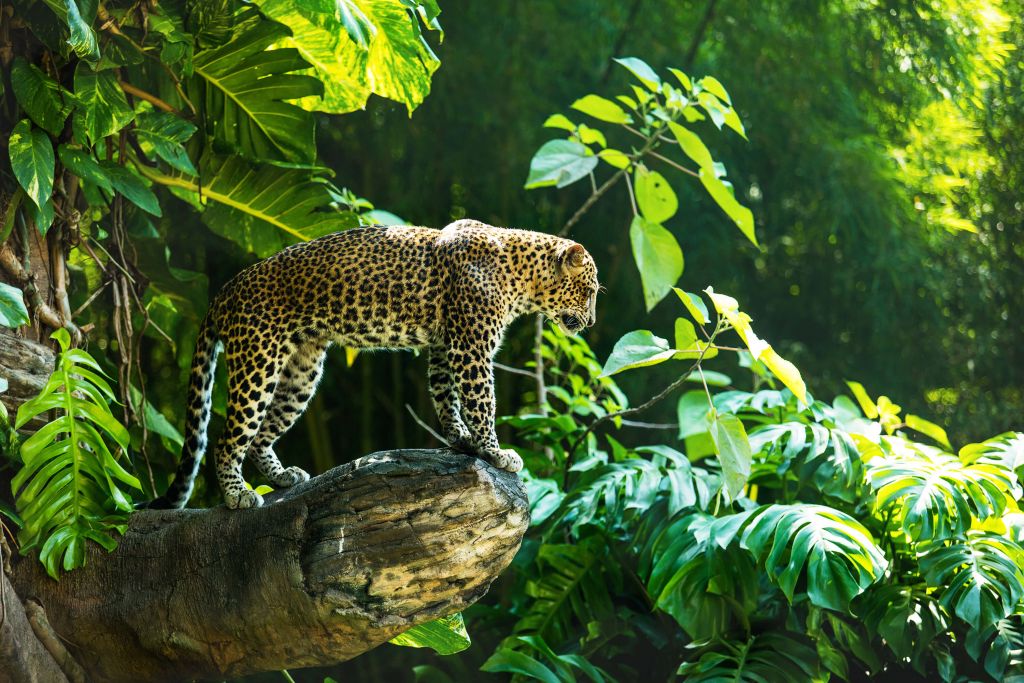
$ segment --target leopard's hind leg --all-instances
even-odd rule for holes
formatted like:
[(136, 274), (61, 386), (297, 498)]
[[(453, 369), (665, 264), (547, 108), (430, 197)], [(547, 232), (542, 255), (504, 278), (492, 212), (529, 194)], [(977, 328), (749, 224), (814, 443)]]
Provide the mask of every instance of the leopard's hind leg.
[(284, 363), (272, 403), (256, 437), (248, 449), (259, 471), (276, 487), (289, 487), (309, 479), (309, 475), (302, 469), (294, 466), (286, 468), (280, 462), (273, 449), (275, 443), (302, 415), (314, 394), (321, 377), (329, 341), (311, 341), (299, 345)]
[(246, 487), (242, 474), (242, 466), (246, 452), (258, 433), (273, 399), (282, 365), (282, 347), (273, 341), (253, 335), (247, 337), (240, 334), (226, 344), (225, 351), (228, 374), (228, 400), (225, 426), (215, 451), (218, 480), (227, 506), (231, 509), (257, 507), (262, 504), (262, 497), (254, 491)]

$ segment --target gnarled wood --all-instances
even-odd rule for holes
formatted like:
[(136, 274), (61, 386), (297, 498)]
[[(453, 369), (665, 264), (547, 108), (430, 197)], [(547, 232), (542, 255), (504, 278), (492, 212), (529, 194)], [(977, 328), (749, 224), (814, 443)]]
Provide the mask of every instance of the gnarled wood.
[(336, 663), (363, 653), (415, 625), (459, 611), (480, 598), (516, 553), (529, 522), (527, 496), (517, 477), (468, 456), (447, 451), (405, 450), (376, 453), (332, 470), (290, 490), (270, 495), (261, 509), (230, 511), (222, 507), (200, 510), (138, 512), (132, 516), (128, 531), (113, 554), (91, 547), (86, 566), (52, 581), (35, 558), (22, 558), (14, 564), (11, 580), (22, 599), (37, 600), (74, 657), (93, 681), (161, 681), (233, 677), (261, 671)]

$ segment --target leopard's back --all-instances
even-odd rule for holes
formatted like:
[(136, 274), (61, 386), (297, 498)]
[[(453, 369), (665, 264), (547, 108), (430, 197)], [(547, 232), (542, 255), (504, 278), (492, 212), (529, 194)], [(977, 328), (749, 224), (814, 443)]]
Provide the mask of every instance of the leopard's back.
[(406, 226), (373, 226), (336, 233), (290, 247), (243, 271), (224, 287), (214, 305), (214, 317), (222, 338), (252, 334), (283, 335), (296, 343), (313, 338), (328, 338), (334, 342), (357, 348), (408, 348), (425, 346), (436, 332), (444, 286), (444, 274), (438, 267), (435, 246), (440, 230)]

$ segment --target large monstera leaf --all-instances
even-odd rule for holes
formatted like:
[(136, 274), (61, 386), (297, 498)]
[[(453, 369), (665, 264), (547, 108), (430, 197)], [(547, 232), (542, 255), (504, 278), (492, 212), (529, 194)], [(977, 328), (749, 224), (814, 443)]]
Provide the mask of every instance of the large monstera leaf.
[(193, 100), (200, 103), (206, 131), (219, 144), (250, 159), (311, 163), (315, 158), (315, 125), (312, 113), (288, 101), (323, 95), (323, 84), (315, 77), (293, 73), (310, 67), (295, 48), (266, 49), (288, 38), (290, 32), (286, 26), (263, 19), (252, 9), (236, 25), (231, 40), (220, 46), (198, 52), (193, 59), (194, 73), (190, 86)]
[(894, 437), (887, 437), (882, 440), (882, 446), (887, 455), (867, 460), (870, 483), (876, 495), (876, 509), (893, 511), (903, 530), (913, 541), (926, 541), (964, 535), (976, 520), (999, 517), (1019, 492), (1013, 471), (999, 463), (982, 457), (972, 462), (933, 448)]
[(804, 635), (782, 630), (762, 633), (744, 641), (717, 639), (698, 650), (699, 658), (682, 664), (678, 672), (682, 679), (694, 683), (715, 683), (726, 681), (741, 683), (766, 683), (770, 681), (784, 681), (800, 683), (822, 680), (818, 656), (814, 647)]
[(941, 604), (973, 627), (992, 624), (1009, 615), (1024, 597), (1024, 549), (1014, 542), (1000, 535), (978, 530), (967, 531), (965, 539), (948, 544), (937, 542), (927, 547), (919, 557), (919, 562), (929, 586), (939, 588)]
[(404, 103), (410, 112), (422, 102), (430, 90), (431, 78), (440, 63), (422, 35), (417, 15), (423, 18), (429, 27), (437, 28), (436, 17), (439, 11), (435, 2), (414, 2), (410, 0), (255, 0), (261, 10), (273, 19), (289, 26), (293, 33), (281, 43), (294, 48), (312, 65), (312, 71), (325, 85), (324, 98), (306, 97), (299, 102), (304, 108), (332, 113), (343, 113), (363, 108), (369, 96), (374, 94)]
[(750, 550), (764, 567), (769, 578), (778, 585), (789, 600), (793, 601), (800, 577), (806, 574), (806, 591), (811, 604), (844, 612), (848, 609), (850, 601), (882, 577), (888, 562), (868, 531), (857, 521), (841, 511), (822, 505), (776, 505), (764, 506), (754, 513), (741, 536), (741, 545)]
[(25, 522), (18, 534), (22, 552), (38, 546), (40, 560), (52, 577), (57, 578), (59, 566), (68, 571), (85, 563), (87, 541), (92, 540), (110, 551), (116, 544), (112, 531), (124, 532), (126, 517), (133, 507), (122, 486), (141, 489), (139, 481), (118, 462), (107, 443), (112, 442), (124, 450), (129, 444), (129, 433), (114, 417), (107, 402), (114, 400), (114, 393), (95, 360), (82, 350), (70, 348), (70, 334), (61, 328), (52, 335), (62, 348), (57, 366), (39, 395), (19, 406), (15, 427), (20, 428), (38, 416), (52, 413), (55, 417), (23, 442), (20, 453), (23, 466), (12, 479), (11, 487), (16, 496), (17, 511)]
[(207, 153), (198, 164), (202, 174), (202, 183), (193, 177), (183, 174), (171, 176), (140, 166), (140, 171), (156, 182), (185, 193), (195, 203), (205, 204), (202, 220), (215, 232), (262, 258), (270, 255), (293, 243), (309, 240), (359, 225), (354, 213), (339, 210), (333, 205), (336, 195), (329, 181), (306, 169), (254, 164), (236, 155), (226, 157)]

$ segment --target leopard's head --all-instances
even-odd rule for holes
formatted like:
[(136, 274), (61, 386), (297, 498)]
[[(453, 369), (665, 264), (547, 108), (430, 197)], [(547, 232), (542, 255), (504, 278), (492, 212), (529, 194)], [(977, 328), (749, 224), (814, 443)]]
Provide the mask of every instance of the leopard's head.
[(564, 333), (573, 335), (596, 323), (596, 298), (599, 287), (596, 266), (592, 257), (580, 244), (565, 239), (556, 245), (554, 256), (554, 274), (553, 281), (542, 289), (540, 300), (540, 309), (547, 317), (555, 322)]

